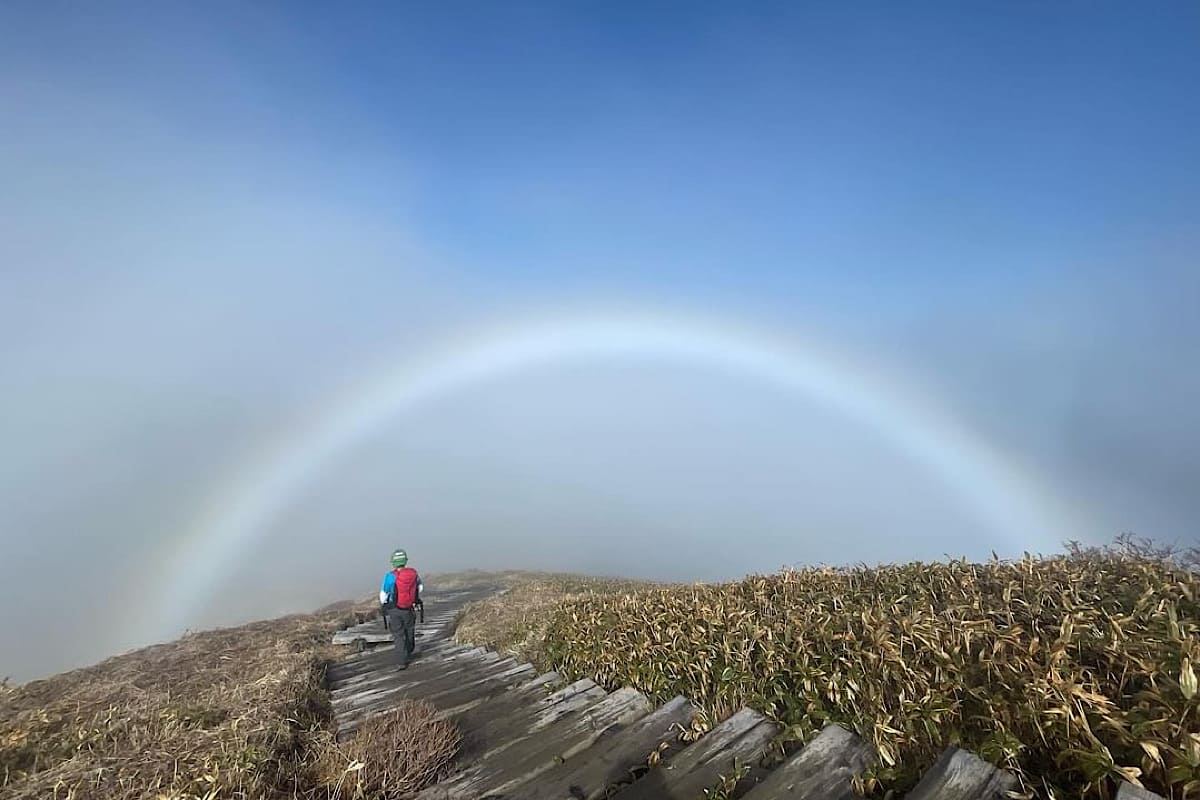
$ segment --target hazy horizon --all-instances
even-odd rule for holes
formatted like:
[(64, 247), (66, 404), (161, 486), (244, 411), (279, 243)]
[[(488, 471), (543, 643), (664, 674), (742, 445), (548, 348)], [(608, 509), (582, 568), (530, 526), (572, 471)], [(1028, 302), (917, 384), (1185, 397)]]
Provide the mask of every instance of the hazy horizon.
[(0, 9), (0, 593), (4, 674), (23, 681), (194, 629), (309, 609), (371, 591), (398, 545), (426, 572), (517, 567), (705, 581), (800, 564), (906, 561), (1055, 551), (1065, 539), (1101, 543), (1124, 531), (1185, 544), (1196, 542), (1200, 477), (1200, 143), (1200, 9), (1190, 4), (811, 6), (460, 4), (450, 6), (115, 3), (89, 7), (14, 2)]

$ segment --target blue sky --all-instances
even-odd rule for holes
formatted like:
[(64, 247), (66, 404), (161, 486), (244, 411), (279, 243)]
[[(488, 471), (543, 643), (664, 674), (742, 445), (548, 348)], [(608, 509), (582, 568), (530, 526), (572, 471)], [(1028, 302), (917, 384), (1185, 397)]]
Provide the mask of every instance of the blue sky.
[[(587, 314), (689, 316), (817, 342), (919, 389), (1076, 514), (1076, 536), (1101, 540), (1128, 529), (1170, 540), (1194, 539), (1200, 459), (1200, 378), (1197, 373), (1200, 224), (1200, 9), (1189, 3), (765, 4), (329, 4), (9, 3), (0, 10), (0, 369), (4, 379), (0, 492), (0, 601), (11, 607), (66, 568), (87, 563), (108, 616), (130, 617), (172, 549), (248, 460), (399, 359), (421, 356), (490, 325)], [(486, 383), (395, 420), (292, 501), (192, 625), (215, 624), (301, 608), (357, 592), (398, 538), (431, 569), (497, 563), (715, 579), (795, 563), (1018, 553), (1031, 539), (1022, 530), (992, 538), (945, 482), (843, 413), (696, 365), (581, 361)], [(145, 642), (150, 627), (61, 636), (0, 672), (25, 677)], [(71, 604), (66, 598), (23, 620), (5, 620), (5, 636), (32, 636)], [(279, 560), (313, 587), (304, 598), (280, 590)]]

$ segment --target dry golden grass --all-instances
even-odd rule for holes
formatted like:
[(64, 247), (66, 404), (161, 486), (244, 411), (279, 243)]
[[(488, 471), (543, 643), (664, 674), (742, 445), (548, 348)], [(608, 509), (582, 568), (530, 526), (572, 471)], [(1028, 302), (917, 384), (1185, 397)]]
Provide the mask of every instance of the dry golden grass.
[[(20, 686), (0, 685), (0, 796), (6, 800), (138, 800), (327, 798), (346, 797), (346, 780), (328, 770), (340, 757), (331, 734), (331, 717), (324, 675), (327, 664), (345, 653), (329, 644), (332, 631), (374, 615), (378, 606), (370, 602), (198, 634), (110, 659), (97, 665)], [(405, 756), (411, 760), (444, 758), (447, 737), (424, 739), (430, 749)], [(412, 785), (424, 772), (415, 772), (407, 785)]]
[(1131, 780), (1171, 798), (1200, 797), (1200, 711), (1195, 670), (1200, 658), (1200, 575), (1145, 553), (1094, 551), (1018, 562), (913, 564), (875, 568), (801, 570), (729, 584), (666, 588), (621, 595), (595, 595), (565, 603), (545, 628), (543, 659), (571, 678), (587, 676), (608, 687), (633, 686), (659, 701), (682, 693), (702, 705), (713, 719), (746, 704), (788, 724), (793, 736), (805, 741), (830, 720), (854, 729), (876, 746), (884, 762), (863, 788), (873, 792), (908, 789), (948, 744), (959, 744), (1018, 774), (1028, 795), (1112, 797), (1120, 780)]
[(439, 592), (444, 592), (488, 586), (503, 587), (511, 587), (536, 574), (526, 571), (512, 570), (496, 571), (474, 570), (463, 570), (458, 572), (421, 574), (426, 586)]
[(539, 665), (546, 663), (542, 649), (546, 630), (556, 610), (565, 603), (586, 598), (611, 596), (651, 588), (657, 584), (621, 579), (548, 573), (510, 572), (501, 574), (506, 590), (503, 594), (470, 604), (465, 608), (455, 633), (456, 642), (485, 647)]
[(449, 772), (461, 742), (461, 734), (451, 722), (438, 719), (436, 708), (425, 702), (404, 702), (391, 712), (367, 720), (348, 743), (341, 746), (332, 745), (324, 749), (318, 767), (318, 781), (322, 786), (331, 787), (330, 796), (333, 800), (344, 798), (378, 798), (382, 800), (398, 800), (410, 796), (441, 779)]

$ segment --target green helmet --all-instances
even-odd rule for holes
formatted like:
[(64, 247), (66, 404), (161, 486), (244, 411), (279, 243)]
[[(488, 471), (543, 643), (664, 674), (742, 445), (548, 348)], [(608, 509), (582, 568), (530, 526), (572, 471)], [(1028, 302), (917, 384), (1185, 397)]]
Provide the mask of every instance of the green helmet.
[(399, 568), (403, 567), (407, 564), (408, 558), (406, 553), (403, 549), (398, 549), (391, 555), (391, 562), (394, 567)]

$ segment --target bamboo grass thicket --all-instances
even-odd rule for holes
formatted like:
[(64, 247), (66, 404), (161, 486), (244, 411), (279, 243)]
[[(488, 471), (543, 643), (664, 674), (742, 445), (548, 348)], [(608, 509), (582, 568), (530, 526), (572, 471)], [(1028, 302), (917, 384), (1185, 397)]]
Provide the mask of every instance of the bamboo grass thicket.
[(875, 567), (801, 569), (724, 584), (661, 588), (586, 597), (562, 605), (549, 623), (543, 647), (547, 661), (572, 678), (587, 676), (608, 687), (632, 686), (661, 701), (681, 693), (696, 701), (713, 721), (744, 705), (756, 708), (786, 725), (792, 736), (806, 741), (831, 720), (856, 731), (876, 747), (882, 764), (863, 784), (868, 791), (907, 790), (949, 744), (958, 744), (1017, 774), (1028, 796), (1110, 798), (1125, 779), (1172, 798), (1200, 797), (1200, 696), (1195, 675), (1200, 659), (1200, 574), (1145, 552), (1076, 549), (1065, 556), (976, 564), (963, 561)]

